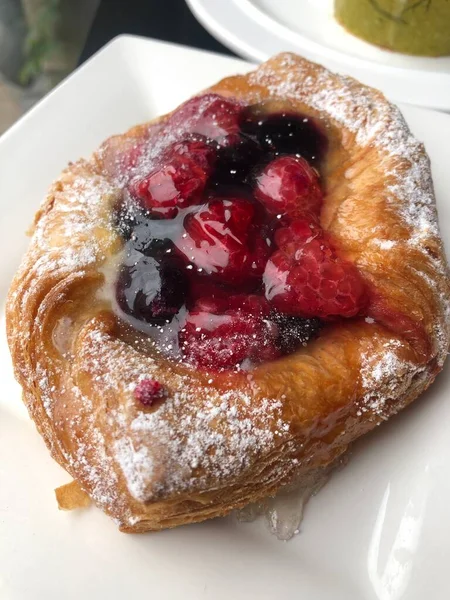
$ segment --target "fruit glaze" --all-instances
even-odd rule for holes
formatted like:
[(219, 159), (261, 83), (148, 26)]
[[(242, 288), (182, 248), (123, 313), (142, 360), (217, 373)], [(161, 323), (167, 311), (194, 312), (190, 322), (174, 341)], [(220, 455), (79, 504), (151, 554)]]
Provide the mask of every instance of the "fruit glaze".
[[(163, 122), (150, 128), (148, 136), (119, 157), (117, 165), (124, 182), (124, 194), (115, 212), (117, 227), (126, 242), (115, 288), (116, 310), (123, 320), (148, 335), (157, 351), (170, 358), (207, 370), (249, 369), (255, 364), (293, 352), (317, 334), (325, 322), (365, 313), (368, 298), (364, 283), (355, 266), (341, 255), (329, 235), (320, 226), (320, 215), (323, 199), (320, 171), (327, 148), (327, 138), (320, 122), (300, 114), (285, 112), (267, 113), (262, 105), (247, 106), (211, 93), (191, 99)], [(157, 382), (147, 381), (135, 392), (144, 403), (161, 394)]]

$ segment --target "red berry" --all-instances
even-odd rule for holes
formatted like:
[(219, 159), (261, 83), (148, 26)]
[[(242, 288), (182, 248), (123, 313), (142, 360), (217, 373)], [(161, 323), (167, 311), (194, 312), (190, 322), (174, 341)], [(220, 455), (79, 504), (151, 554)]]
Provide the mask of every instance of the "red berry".
[(171, 124), (175, 127), (182, 127), (189, 132), (203, 135), (209, 138), (226, 144), (228, 136), (233, 136), (239, 132), (239, 117), (242, 107), (235, 101), (223, 97), (217, 94), (208, 93), (202, 96), (195, 97), (184, 104), (174, 112), (171, 118)]
[(133, 196), (139, 199), (146, 209), (165, 218), (175, 217), (179, 208), (184, 208), (199, 201), (207, 181), (215, 154), (215, 150), (202, 141), (194, 140), (187, 140), (173, 145), (163, 154), (160, 165), (145, 177), (133, 182), (130, 187), (130, 191)]
[(136, 166), (148, 147), (148, 140), (144, 138), (127, 137), (122, 139), (122, 136), (115, 136), (106, 141), (102, 147), (100, 153), (104, 168), (111, 176), (126, 180), (132, 171)]
[(214, 294), (214, 295), (203, 297), (197, 300), (193, 310), (197, 312), (203, 312), (213, 314), (219, 314), (226, 311), (228, 307), (227, 297), (223, 295)]
[(169, 159), (175, 155), (186, 157), (192, 160), (209, 174), (214, 164), (217, 152), (217, 148), (207, 143), (207, 139), (200, 135), (172, 144), (164, 154), (165, 159)]
[(215, 276), (222, 283), (240, 284), (251, 278), (261, 277), (270, 252), (270, 247), (268, 241), (262, 237), (255, 222), (255, 208), (253, 204), (240, 198), (232, 198), (228, 199), (220, 198), (211, 201), (197, 212), (189, 215), (185, 221), (185, 233), (177, 240), (176, 245), (181, 254), (190, 262), (194, 264), (198, 272)]
[(109, 138), (102, 146), (98, 154), (103, 163), (103, 167), (111, 176), (119, 178), (122, 184), (131, 179), (135, 174), (135, 170), (151, 153), (151, 148), (159, 143), (163, 143), (165, 135), (163, 122), (159, 122), (151, 125), (145, 128), (139, 128), (134, 135), (129, 134), (124, 136), (120, 135)]
[(306, 212), (319, 214), (322, 202), (322, 196), (318, 176), (313, 168), (304, 159), (291, 156), (285, 156), (276, 159), (269, 163), (257, 178), (254, 193), (255, 197), (264, 205), (269, 213), (296, 216)]
[(273, 254), (267, 264), (263, 279), (267, 298), (273, 307), (284, 314), (305, 317), (325, 317), (337, 316), (350, 317), (356, 315), (366, 306), (367, 297), (364, 283), (356, 267), (352, 264), (339, 258), (322, 231), (317, 225), (308, 223), (306, 219), (298, 219), (288, 227), (279, 229), (275, 235), (275, 240), (280, 249)]
[(198, 299), (208, 297), (212, 298), (219, 297), (227, 297), (230, 292), (226, 289), (218, 285), (216, 281), (210, 281), (208, 277), (202, 277), (201, 274), (197, 277), (191, 275), (190, 280), (190, 293), (191, 305), (195, 304)]
[(164, 397), (166, 394), (164, 387), (157, 381), (152, 379), (144, 379), (138, 383), (134, 391), (135, 398), (145, 406), (149, 407), (153, 405), (156, 401)]
[(242, 108), (235, 103), (221, 98), (216, 99), (218, 100), (213, 101), (203, 113), (201, 118), (198, 122), (195, 132), (204, 135), (209, 138), (226, 143), (227, 139), (235, 139), (235, 134), (239, 133), (239, 115)]
[(117, 160), (120, 165), (120, 169), (125, 173), (132, 169), (136, 167), (140, 159), (143, 155), (148, 144), (145, 139), (131, 144), (126, 152), (121, 153)]
[[(210, 369), (219, 370), (235, 367), (247, 359), (257, 362), (274, 359), (280, 354), (277, 346), (278, 330), (276, 326), (268, 320), (264, 320), (261, 314), (253, 314), (244, 309), (231, 309), (224, 312), (211, 313), (200, 309), (206, 305), (201, 303), (194, 310), (189, 313), (184, 327), (179, 334), (180, 347), (185, 359), (193, 365)], [(215, 310), (219, 311), (219, 306), (214, 306)]]
[(324, 235), (323, 230), (317, 222), (304, 218), (299, 218), (291, 222), (289, 226), (281, 227), (275, 231), (274, 237), (275, 245), (282, 250), (289, 256), (294, 256), (300, 248), (316, 239), (321, 240)]
[(228, 297), (227, 302), (228, 310), (239, 311), (250, 314), (255, 316), (258, 315), (262, 317), (268, 317), (270, 313), (270, 306), (264, 296), (253, 294), (240, 294)]
[(226, 313), (229, 311), (241, 312), (253, 315), (268, 317), (270, 313), (270, 306), (267, 300), (262, 296), (254, 294), (239, 294), (230, 296), (223, 292), (208, 296), (198, 299), (193, 310), (217, 314)]

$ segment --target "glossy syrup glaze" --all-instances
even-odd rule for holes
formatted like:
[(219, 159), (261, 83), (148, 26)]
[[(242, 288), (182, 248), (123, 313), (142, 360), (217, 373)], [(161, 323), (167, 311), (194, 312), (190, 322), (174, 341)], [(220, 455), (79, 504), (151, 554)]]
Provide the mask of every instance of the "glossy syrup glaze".
[[(172, 114), (165, 126), (169, 132), (194, 117), (193, 125), (178, 138), (161, 147), (159, 154), (149, 167), (130, 177), (115, 213), (115, 224), (125, 241), (123, 259), (115, 289), (117, 309), (123, 319), (151, 338), (157, 351), (171, 358), (210, 370), (240, 369), (293, 352), (317, 334), (324, 321), (361, 314), (366, 307), (366, 290), (357, 269), (339, 256), (332, 241), (320, 226), (320, 214), (323, 198), (319, 169), (328, 145), (321, 124), (303, 115), (286, 112), (266, 113), (261, 106), (244, 107), (234, 101), (209, 94), (189, 101)], [(158, 129), (155, 135), (161, 137), (168, 131)], [(124, 163), (132, 164), (135, 157), (128, 157)]]

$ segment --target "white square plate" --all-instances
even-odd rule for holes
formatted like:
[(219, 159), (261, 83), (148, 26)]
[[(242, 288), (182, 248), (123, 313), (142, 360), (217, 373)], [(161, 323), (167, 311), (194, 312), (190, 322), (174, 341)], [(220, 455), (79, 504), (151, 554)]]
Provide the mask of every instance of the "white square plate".
[[(155, 597), (167, 600), (237, 600), (287, 598), (311, 600), (449, 600), (447, 573), (450, 550), (450, 449), (448, 429), (450, 415), (448, 367), (419, 402), (355, 446), (349, 465), (337, 474), (308, 505), (299, 536), (285, 545), (269, 535), (261, 523), (239, 524), (232, 517), (151, 535), (127, 535), (119, 533), (114, 524), (95, 508), (72, 513), (58, 513), (52, 489), (70, 480), (66, 473), (53, 462), (21, 405), (19, 386), (13, 381), (2, 316), (0, 347), (0, 598), (6, 600), (35, 600)], [(0, 139), (0, 306), (27, 242), (24, 233), (47, 188), (68, 161), (91, 153), (106, 137), (169, 110), (189, 96), (229, 74), (249, 70), (249, 63), (181, 47), (127, 36), (116, 39), (39, 104)], [(450, 238), (450, 204), (447, 199), (450, 186), (450, 116), (404, 106), (404, 113), (415, 135), (424, 141), (431, 157), (443, 233), (448, 245)]]

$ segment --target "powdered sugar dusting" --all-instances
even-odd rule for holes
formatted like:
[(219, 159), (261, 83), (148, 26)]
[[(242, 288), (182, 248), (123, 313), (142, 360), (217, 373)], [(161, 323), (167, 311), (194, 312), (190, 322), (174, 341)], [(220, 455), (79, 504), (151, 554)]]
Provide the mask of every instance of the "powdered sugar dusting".
[[(74, 456), (70, 455), (67, 457), (69, 463), (74, 470), (83, 474), (83, 480), (89, 483), (92, 497), (97, 504), (104, 508), (108, 508), (115, 504), (119, 505), (121, 502), (117, 488), (117, 476), (114, 470), (111, 458), (107, 452), (104, 437), (102, 433), (98, 427), (93, 426), (90, 430), (90, 441), (89, 446), (83, 443), (79, 444)], [(95, 447), (96, 460), (94, 462), (90, 456), (92, 452), (92, 446)]]
[[(257, 454), (273, 446), (277, 439), (285, 437), (290, 428), (280, 417), (281, 402), (265, 399), (261, 404), (254, 405), (250, 396), (235, 390), (219, 395), (212, 389), (206, 391), (206, 399), (201, 410), (190, 410), (188, 406), (191, 401), (192, 391), (177, 392), (163, 404), (160, 410), (154, 413), (140, 413), (131, 424), (131, 430), (142, 435), (151, 434), (159, 444), (164, 446), (170, 465), (163, 482), (158, 482), (155, 486), (155, 492), (161, 491), (170, 492), (193, 488), (202, 489), (213, 474), (215, 482), (220, 483), (250, 467)], [(128, 481), (133, 481), (136, 465), (132, 464), (124, 473)], [(278, 429), (274, 432), (270, 429), (269, 424), (274, 419)], [(145, 489), (141, 489), (138, 499), (145, 497)], [(151, 470), (146, 472), (146, 476), (151, 479)]]
[(391, 415), (393, 407), (390, 406), (390, 400), (394, 400), (402, 396), (409, 388), (414, 377), (418, 374), (426, 370), (425, 366), (400, 359), (399, 352), (403, 344), (398, 340), (394, 339), (385, 342), (379, 350), (361, 356), (361, 379), (364, 393), (358, 409), (358, 415), (368, 411), (372, 412), (385, 420)]
[(390, 240), (375, 239), (375, 240), (371, 241), (382, 250), (390, 250), (396, 246), (397, 242)]
[[(83, 362), (94, 380), (94, 395), (96, 382), (105, 397), (119, 388), (123, 401), (108, 413), (108, 425), (115, 439), (113, 455), (120, 466), (130, 492), (140, 502), (179, 491), (205, 489), (211, 479), (217, 485), (249, 468), (260, 454), (285, 442), (289, 436), (289, 424), (282, 419), (282, 399), (257, 399), (246, 391), (237, 389), (221, 391), (212, 386), (198, 388), (188, 376), (176, 375), (164, 401), (155, 411), (145, 411), (134, 402), (133, 391), (140, 380), (147, 377), (158, 378), (157, 366), (152, 358), (143, 359), (141, 354), (132, 350), (122, 342), (97, 329), (89, 333), (86, 346), (89, 350)], [(116, 381), (119, 365), (121, 377)]]
[(149, 480), (151, 481), (153, 474), (153, 460), (148, 448), (146, 446), (142, 446), (136, 451), (131, 440), (127, 438), (121, 438), (115, 442), (114, 446), (115, 456), (123, 472), (127, 482), (128, 488), (133, 497), (138, 500), (145, 501), (146, 499), (145, 490)]
[[(58, 270), (64, 272), (69, 272), (82, 269), (97, 262), (103, 258), (101, 246), (98, 239), (98, 231), (102, 228), (107, 229), (111, 227), (109, 213), (102, 208), (106, 205), (105, 198), (114, 197), (116, 192), (114, 186), (102, 177), (87, 173), (79, 173), (75, 179), (68, 175), (61, 178), (61, 182), (64, 190), (64, 197), (62, 202), (58, 202), (54, 210), (40, 219), (34, 231), (33, 241), (39, 258), (36, 267), (36, 275), (41, 276), (50, 270)], [(48, 218), (52, 218), (52, 229), (50, 235), (47, 222)]]

